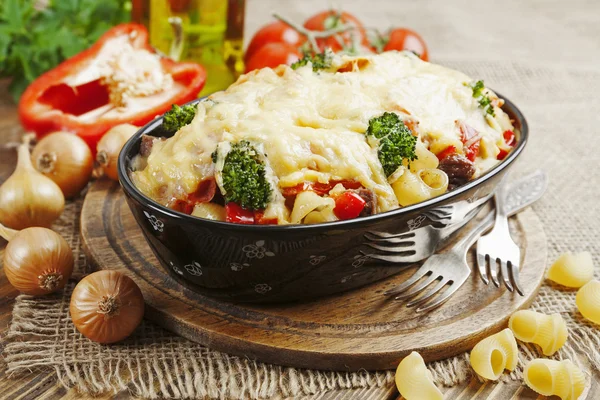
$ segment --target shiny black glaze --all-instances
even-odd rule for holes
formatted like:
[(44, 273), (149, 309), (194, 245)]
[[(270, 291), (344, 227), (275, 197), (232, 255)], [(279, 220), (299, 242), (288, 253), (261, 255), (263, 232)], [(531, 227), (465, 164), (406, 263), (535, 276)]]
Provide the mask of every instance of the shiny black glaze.
[(524, 117), (512, 103), (505, 99), (504, 109), (510, 116), (521, 135), (518, 145), (504, 161), (480, 178), (442, 196), (408, 207), (357, 219), (323, 224), (270, 226), (240, 225), (197, 218), (168, 209), (148, 198), (136, 189), (129, 177), (131, 161), (138, 152), (142, 135), (167, 136), (161, 129), (162, 118), (157, 118), (139, 130), (125, 145), (119, 157), (119, 178), (131, 210), (150, 246), (165, 270), (182, 284), (205, 295), (242, 302), (277, 302), (311, 298), (348, 290), (391, 276), (405, 268), (408, 264), (393, 264), (371, 259), (368, 255), (378, 251), (366, 245), (365, 233), (372, 232), (399, 234), (427, 225), (440, 226), (424, 215), (425, 212), (461, 201), (472, 203), (491, 194), (510, 166), (522, 151), (527, 140), (528, 128)]

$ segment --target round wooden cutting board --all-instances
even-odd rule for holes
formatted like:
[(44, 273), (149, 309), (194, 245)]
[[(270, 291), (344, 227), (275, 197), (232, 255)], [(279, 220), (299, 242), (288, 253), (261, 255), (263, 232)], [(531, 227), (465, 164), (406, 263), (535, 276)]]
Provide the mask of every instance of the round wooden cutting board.
[(128, 207), (118, 184), (101, 179), (91, 186), (84, 203), (81, 218), (81, 232), (84, 249), (91, 263), (98, 269), (120, 270), (133, 278), (141, 288), (147, 304), (146, 318), (178, 334), (216, 350), (249, 357), (260, 361), (288, 366), (335, 370), (374, 370), (395, 368), (402, 357), (415, 349), (428, 361), (446, 358), (470, 349), (481, 339), (505, 327), (511, 313), (530, 304), (539, 290), (544, 275), (546, 256), (546, 239), (539, 219), (530, 208), (511, 220), (513, 238), (520, 244), (524, 257), (520, 277), (525, 293), (523, 297), (481, 282), (477, 274), (473, 274), (456, 294), (442, 306), (428, 313), (418, 314), (403, 303), (384, 296), (383, 292), (403, 282), (414, 272), (414, 268), (380, 282), (349, 292), (307, 302), (275, 305), (235, 304), (205, 297), (181, 286), (163, 270), (149, 248)]

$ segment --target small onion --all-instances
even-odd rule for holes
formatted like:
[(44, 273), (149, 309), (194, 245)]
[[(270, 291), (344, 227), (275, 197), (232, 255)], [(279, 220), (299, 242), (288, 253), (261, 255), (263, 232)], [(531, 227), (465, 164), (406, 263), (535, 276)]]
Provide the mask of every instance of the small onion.
[(46, 136), (39, 141), (32, 153), (32, 159), (34, 167), (40, 172), (54, 181), (61, 189), (65, 197), (69, 198), (79, 194), (89, 181), (93, 170), (93, 157), (91, 151), (85, 142), (79, 136), (66, 132), (56, 132)]
[(74, 261), (72, 252), (67, 242), (58, 234), (50, 229), (38, 227), (27, 228), (21, 231), (14, 231), (0, 225), (0, 235), (9, 241), (4, 252), (4, 271), (9, 282), (22, 293), (30, 295), (44, 295), (60, 290), (65, 286), (72, 273)]
[(92, 273), (80, 281), (73, 291), (70, 306), (71, 318), (78, 331), (90, 340), (100, 343), (113, 343), (124, 339), (130, 335), (141, 322), (144, 312), (144, 300), (140, 289), (132, 279), (120, 272), (106, 270)]
[(97, 147), (97, 155), (96, 160), (103, 168), (106, 176), (113, 180), (118, 180), (117, 166), (119, 153), (126, 142), (139, 128), (130, 124), (122, 124), (114, 127), (108, 131), (106, 133), (99, 141)]
[(27, 143), (22, 143), (18, 149), (18, 159), (16, 168), (12, 175), (0, 186), (0, 223), (17, 230), (34, 226), (49, 227), (63, 213), (65, 201), (64, 196), (59, 186), (49, 178), (40, 173), (33, 167)]

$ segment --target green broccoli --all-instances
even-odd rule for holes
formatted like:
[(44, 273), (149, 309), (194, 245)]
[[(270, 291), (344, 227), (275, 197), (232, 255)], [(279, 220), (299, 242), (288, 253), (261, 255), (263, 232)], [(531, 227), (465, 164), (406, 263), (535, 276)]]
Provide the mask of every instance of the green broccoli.
[(197, 108), (197, 105), (184, 105), (182, 108), (175, 104), (173, 104), (172, 109), (164, 114), (162, 126), (164, 130), (171, 133), (175, 133), (184, 126), (190, 124), (195, 116)]
[(378, 157), (383, 167), (385, 173), (388, 177), (394, 173), (402, 164), (403, 160), (414, 161), (417, 157), (415, 151), (417, 139), (407, 127), (397, 114), (386, 111), (383, 115), (370, 119), (368, 128), (366, 134), (370, 142), (374, 139), (378, 142)]
[[(272, 192), (271, 186), (266, 178), (266, 168), (255, 148), (247, 141), (243, 140), (238, 143), (232, 144), (230, 151), (226, 154), (222, 170), (221, 172), (225, 199), (228, 202), (233, 202), (244, 208), (254, 210), (265, 209), (270, 200)], [(212, 155), (213, 162), (217, 162), (217, 152), (215, 151)]]
[(332, 59), (333, 55), (331, 50), (327, 49), (322, 53), (318, 53), (313, 55), (309, 54), (305, 54), (303, 58), (297, 61), (290, 66), (294, 70), (300, 67), (304, 66), (311, 62), (313, 71), (316, 72), (322, 69), (327, 69), (331, 68)]

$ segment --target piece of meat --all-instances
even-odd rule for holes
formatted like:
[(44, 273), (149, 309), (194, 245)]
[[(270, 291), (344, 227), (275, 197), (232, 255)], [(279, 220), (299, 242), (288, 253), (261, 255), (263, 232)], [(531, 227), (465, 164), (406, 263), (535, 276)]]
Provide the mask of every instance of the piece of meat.
[(144, 157), (148, 157), (150, 155), (153, 145), (154, 144), (156, 140), (165, 140), (165, 138), (161, 137), (159, 138), (147, 135), (142, 135), (140, 144), (140, 148), (139, 152), (140, 156)]
[(459, 154), (450, 154), (442, 159), (439, 164), (438, 168), (448, 174), (449, 182), (448, 190), (453, 190), (458, 187), (463, 185), (471, 179), (475, 172), (475, 167), (473, 163), (465, 157)]
[(357, 194), (366, 202), (365, 206), (359, 215), (361, 217), (372, 215), (376, 213), (376, 197), (373, 191), (366, 189), (362, 188), (360, 189), (356, 189), (351, 191)]

